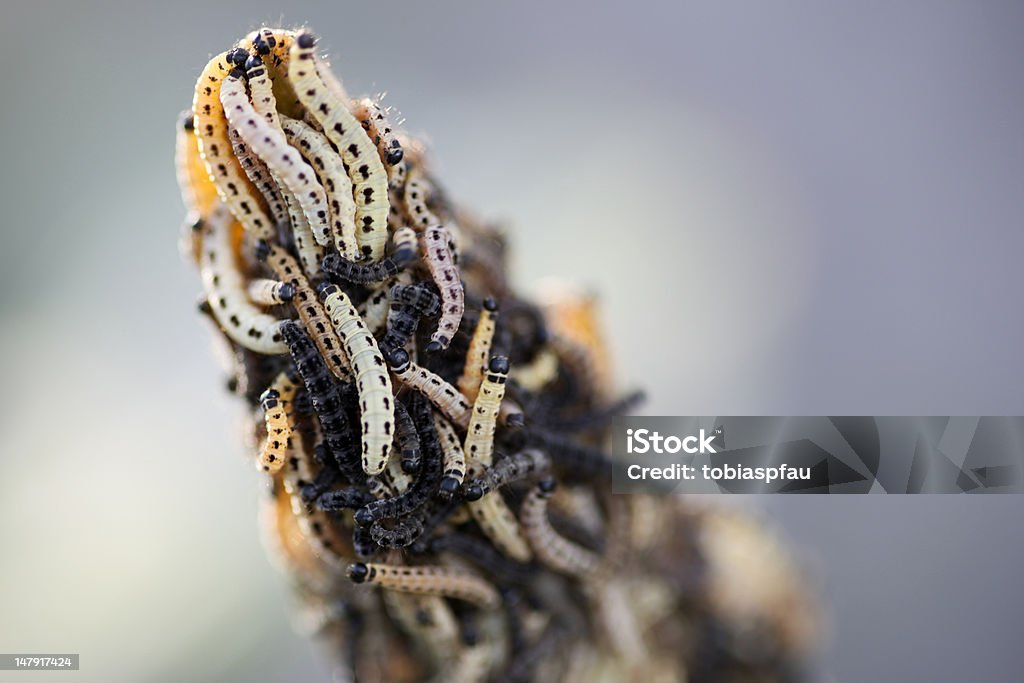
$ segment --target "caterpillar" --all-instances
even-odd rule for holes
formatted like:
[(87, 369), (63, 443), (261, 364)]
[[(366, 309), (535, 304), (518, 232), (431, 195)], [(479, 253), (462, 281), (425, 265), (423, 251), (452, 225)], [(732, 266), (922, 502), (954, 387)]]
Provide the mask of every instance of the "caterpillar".
[(352, 101), (352, 112), (376, 147), (386, 167), (390, 188), (400, 188), (403, 184), (406, 172), (404, 161), (404, 152), (400, 143), (383, 108), (377, 103), (367, 98)]
[(444, 469), (439, 487), (441, 495), (450, 497), (459, 491), (464, 479), (466, 470), (466, 460), (462, 446), (455, 431), (447, 420), (440, 415), (435, 414), (435, 426), (444, 454)]
[(463, 371), (457, 382), (458, 389), (470, 400), (475, 400), (486, 369), (491, 347), (495, 332), (498, 313), (498, 306), (493, 298), (487, 297), (483, 302), (479, 319), (473, 333), (467, 354)]
[(414, 286), (401, 284), (397, 284), (392, 287), (390, 298), (391, 305), (388, 313), (386, 334), (381, 343), (381, 348), (386, 354), (398, 347), (404, 347), (415, 334), (420, 316), (428, 316), (436, 313), (439, 306), (439, 300), (434, 294), (421, 285)]
[(232, 147), (228, 132), (228, 124), (220, 98), (223, 81), (232, 69), (233, 64), (245, 51), (233, 50), (218, 55), (210, 60), (196, 83), (193, 104), (193, 123), (198, 139), (200, 155), (205, 163), (209, 177), (213, 181), (222, 200), (247, 231), (259, 240), (273, 238), (274, 226), (264, 211), (238, 161), (232, 154)]
[(469, 461), (471, 470), (491, 465), (495, 430), (509, 372), (509, 362), (506, 356), (493, 356), (490, 360), (487, 373), (474, 403), (463, 449)]
[(588, 576), (598, 569), (601, 560), (598, 556), (562, 537), (552, 528), (547, 518), (547, 500), (555, 488), (555, 480), (551, 478), (544, 478), (526, 496), (520, 511), (524, 533), (540, 561), (562, 573), (574, 576)]
[(429, 407), (420, 406), (413, 417), (418, 431), (423, 456), (420, 471), (412, 486), (404, 492), (392, 498), (373, 501), (357, 511), (353, 519), (360, 527), (367, 527), (386, 519), (393, 519), (409, 515), (421, 508), (436, 491), (441, 474), (442, 454), (432, 419), (432, 412)]
[(405, 406), (401, 402), (396, 400), (394, 405), (395, 417), (395, 440), (401, 452), (401, 468), (403, 472), (410, 474), (418, 472), (421, 465), (421, 457), (419, 437), (412, 419)]
[(329, 518), (325, 513), (308, 504), (303, 495), (303, 490), (314, 480), (312, 464), (306, 450), (302, 433), (294, 429), (288, 441), (287, 462), (282, 474), (285, 491), (290, 495), (292, 511), (297, 520), (299, 528), (313, 546), (316, 556), (336, 569), (350, 554), (351, 543), (342, 532)]
[(229, 123), (228, 132), (233, 152), (249, 180), (259, 191), (270, 210), (271, 215), (278, 226), (287, 225), (290, 219), (286, 202), (281, 196), (277, 182), (261, 159), (252, 152), (236, 128)]
[(281, 122), (287, 141), (315, 168), (326, 193), (330, 209), (330, 234), (313, 234), (321, 246), (327, 247), (333, 237), (333, 244), (343, 258), (356, 262), (361, 258), (356, 237), (355, 212), (356, 208), (352, 193), (352, 184), (339, 157), (331, 150), (329, 141), (323, 134), (298, 120), (282, 117)]
[(464, 310), (464, 289), (457, 269), (454, 264), (453, 253), (450, 245), (451, 237), (447, 229), (440, 225), (435, 225), (424, 230), (422, 237), (422, 252), (433, 279), (439, 289), (442, 301), (441, 315), (438, 321), (436, 331), (432, 334), (430, 343), (426, 347), (427, 352), (436, 352), (447, 348), (452, 338), (459, 327)]
[(264, 414), (267, 436), (261, 449), (258, 464), (262, 471), (272, 473), (279, 472), (285, 463), (289, 440), (294, 429), (292, 417), (288, 409), (293, 400), (298, 386), (286, 372), (281, 372), (273, 383), (260, 397), (260, 404)]
[(291, 302), (295, 294), (295, 287), (290, 283), (267, 279), (258, 278), (250, 281), (247, 290), (250, 300), (257, 304), (266, 306), (281, 305)]
[(510, 557), (520, 562), (527, 562), (531, 560), (532, 554), (518, 522), (505, 500), (499, 495), (491, 495), (466, 504), (471, 514), (484, 533), (494, 544), (497, 548)]
[[(193, 226), (203, 219), (208, 217), (214, 206), (219, 200), (216, 186), (211, 180), (199, 151), (198, 140), (195, 132), (193, 115), (190, 110), (180, 115), (176, 135), (176, 144), (175, 163), (177, 179), (187, 213), (185, 225)], [(190, 251), (194, 261), (199, 262), (198, 247), (193, 245)], [(190, 227), (189, 234), (193, 236), (197, 232)]]
[(357, 307), (357, 311), (364, 320), (369, 331), (376, 335), (386, 324), (387, 315), (390, 308), (387, 287), (381, 286), (371, 292), (369, 297), (361, 304)]
[(342, 157), (351, 177), (356, 205), (355, 220), (361, 254), (373, 262), (383, 257), (387, 236), (387, 220), (389, 204), (386, 172), (376, 150), (358, 122), (348, 110), (345, 104), (334, 97), (317, 73), (315, 62), (315, 38), (309, 33), (300, 33), (291, 47), (288, 74), (299, 99)]
[(391, 384), (386, 364), (375, 339), (368, 331), (351, 302), (337, 285), (327, 284), (321, 291), (326, 311), (336, 330), (348, 357), (359, 393), (363, 425), (362, 444), (362, 467), (369, 476), (379, 474), (386, 466), (394, 434), (393, 429), (395, 418)]
[(360, 285), (368, 285), (382, 282), (394, 276), (413, 259), (414, 255), (406, 251), (397, 251), (392, 254), (372, 263), (356, 263), (345, 258), (340, 254), (328, 254), (321, 265), (321, 269), (335, 281), (343, 281)]
[(359, 466), (359, 459), (352, 444), (350, 427), (342, 405), (341, 394), (315, 344), (295, 321), (286, 321), (282, 326), (281, 332), (297, 370), (307, 390), (322, 427), (326, 444), (340, 470), (351, 483), (357, 483), (365, 478)]
[(374, 585), (393, 590), (428, 595), (436, 595), (468, 602), (482, 608), (493, 609), (499, 605), (499, 595), (494, 586), (482, 578), (465, 570), (440, 566), (399, 566), (374, 563), (355, 563), (349, 566), (348, 574), (353, 583)]
[(511, 378), (522, 388), (528, 391), (537, 392), (557, 378), (559, 366), (557, 354), (551, 348), (545, 347), (538, 352), (530, 363), (515, 368), (511, 374)]
[(391, 288), (390, 295), (391, 303), (411, 307), (421, 316), (428, 317), (436, 314), (439, 310), (440, 303), (438, 297), (421, 283), (416, 285), (409, 285), (398, 283)]
[(372, 495), (357, 487), (347, 487), (342, 489), (324, 492), (316, 498), (316, 504), (319, 509), (325, 511), (337, 511), (347, 509), (355, 510), (365, 506), (374, 500)]
[[(248, 146), (266, 165), (287, 190), (290, 196), (285, 199), (293, 198), (298, 204), (315, 240), (318, 235), (326, 236), (329, 232), (327, 199), (324, 191), (317, 181), (315, 173), (298, 152), (289, 146), (283, 134), (272, 126), (255, 111), (246, 94), (243, 71), (235, 68), (224, 79), (220, 96), (229, 125), (235, 128)], [(308, 272), (318, 272), (323, 253), (297, 225), (293, 225), (296, 244)]]
[(247, 349), (258, 353), (274, 355), (288, 352), (280, 332), (281, 321), (261, 311), (249, 302), (237, 264), (232, 245), (232, 229), (235, 225), (223, 203), (217, 202), (207, 220), (202, 221), (202, 248), (200, 262), (200, 272), (211, 314), (230, 339)]
[(348, 364), (343, 352), (340, 340), (301, 269), (292, 257), (280, 247), (262, 241), (255, 247), (258, 260), (265, 261), (280, 281), (291, 285), (294, 291), (293, 303), (305, 327), (313, 336), (314, 342), (335, 376), (345, 381), (350, 378)]
[(468, 501), (478, 500), (490, 492), (514, 482), (540, 474), (546, 474), (550, 468), (550, 460), (546, 453), (540, 450), (531, 448), (504, 458), (484, 470), (484, 472), (464, 486), (463, 496)]
[(449, 419), (458, 426), (465, 428), (469, 423), (471, 408), (465, 397), (439, 376), (411, 361), (409, 354), (403, 348), (397, 348), (390, 353), (388, 360), (394, 373), (404, 384), (419, 391)]
[(439, 225), (442, 221), (429, 208), (427, 204), (427, 193), (426, 183), (419, 170), (410, 173), (406, 182), (404, 192), (406, 215), (413, 225), (422, 230), (434, 225)]

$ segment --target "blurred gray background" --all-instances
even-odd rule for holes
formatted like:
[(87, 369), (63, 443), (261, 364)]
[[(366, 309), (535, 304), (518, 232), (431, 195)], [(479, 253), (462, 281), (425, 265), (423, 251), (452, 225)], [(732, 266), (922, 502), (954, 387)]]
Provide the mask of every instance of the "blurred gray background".
[[(238, 406), (225, 396), (207, 331), (193, 309), (200, 281), (176, 252), (182, 214), (172, 163), (174, 123), (208, 57), (262, 23), (313, 26), (352, 93), (386, 91), (410, 131), (428, 133), (439, 170), (454, 196), (513, 227), (515, 277), (528, 290), (553, 275), (599, 293), (623, 384), (650, 390), (645, 414), (1024, 414), (1024, 269), (1024, 151), (1023, 6), (1020, 2), (776, 3), (427, 3), (187, 2), (5, 2), (0, 30), (3, 69), (0, 282), (0, 367), (7, 389), (0, 394), (0, 652), (81, 652), (81, 673), (0, 675), (2, 680), (274, 681), (330, 678), (311, 644), (291, 632), (285, 583), (265, 559), (256, 525), (257, 478), (236, 437)], [(1019, 679), (1024, 618), (1024, 502), (1018, 496), (753, 500), (791, 541), (822, 592), (829, 623), (821, 669), (838, 681), (1002, 681)]]

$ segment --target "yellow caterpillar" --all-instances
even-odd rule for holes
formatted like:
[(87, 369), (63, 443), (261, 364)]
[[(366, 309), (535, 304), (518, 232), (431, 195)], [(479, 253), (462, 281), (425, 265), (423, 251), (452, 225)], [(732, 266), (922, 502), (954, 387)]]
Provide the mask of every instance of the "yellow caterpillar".
[(231, 59), (238, 59), (238, 49), (218, 55), (211, 59), (201, 74), (196, 84), (193, 102), (193, 117), (195, 130), (198, 136), (200, 153), (205, 163), (210, 178), (214, 183), (221, 198), (235, 217), (241, 222), (245, 229), (259, 239), (270, 239), (273, 235), (273, 224), (265, 213), (232, 151), (225, 114), (220, 98), (223, 80), (231, 70)]
[(475, 400), (485, 371), (495, 330), (498, 308), (493, 298), (488, 297), (484, 300), (482, 309), (467, 352), (463, 371), (457, 382), (460, 391), (471, 400)]

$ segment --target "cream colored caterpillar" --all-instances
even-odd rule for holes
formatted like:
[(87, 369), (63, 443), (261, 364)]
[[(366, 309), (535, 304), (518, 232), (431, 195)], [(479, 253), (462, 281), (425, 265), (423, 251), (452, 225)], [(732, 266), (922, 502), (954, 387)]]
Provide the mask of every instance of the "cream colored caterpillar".
[(492, 460), (494, 435), (509, 372), (509, 362), (505, 356), (493, 356), (490, 361), (488, 370), (474, 404), (463, 449), (471, 465), (479, 466), (491, 466)]
[(242, 224), (244, 228), (258, 239), (270, 239), (274, 233), (274, 225), (264, 211), (232, 150), (225, 113), (220, 98), (223, 81), (231, 69), (231, 60), (238, 58), (237, 49), (217, 55), (209, 61), (196, 83), (193, 104), (194, 125), (199, 141), (199, 149), (210, 177), (216, 186), (219, 195), (231, 212)]
[(463, 448), (455, 431), (447, 419), (435, 412), (434, 417), (435, 429), (444, 454), (442, 479), (439, 486), (439, 490), (442, 494), (450, 496), (459, 490), (464, 480), (466, 471), (466, 460)]
[(336, 285), (330, 284), (321, 289), (325, 308), (340, 338), (356, 381), (362, 417), (362, 469), (369, 475), (378, 475), (387, 464), (394, 433), (394, 416), (393, 393), (387, 366), (374, 338), (368, 330), (346, 294)]
[[(249, 147), (268, 167), (299, 204), (313, 235), (329, 233), (328, 206), (325, 192), (318, 182), (315, 173), (298, 152), (289, 146), (284, 136), (257, 113), (248, 99), (241, 70), (234, 70), (224, 79), (220, 95), (226, 116), (230, 125), (236, 129)], [(323, 252), (314, 244), (302, 244), (298, 226), (293, 226), (297, 246), (308, 272), (318, 272)]]
[(389, 182), (389, 188), (396, 189), (404, 185), (406, 170), (402, 146), (384, 110), (379, 104), (368, 98), (352, 101), (353, 113), (376, 146), (379, 153), (386, 166)]
[(393, 351), (388, 359), (396, 376), (406, 385), (420, 392), (456, 425), (465, 429), (469, 422), (471, 410), (470, 404), (460, 392), (436, 374), (411, 361), (409, 354), (403, 348), (398, 348)]
[(371, 584), (398, 591), (428, 595), (435, 595), (462, 600), (484, 608), (492, 609), (497, 607), (500, 601), (499, 593), (492, 584), (481, 577), (466, 570), (441, 566), (402, 566), (373, 563), (356, 563), (349, 566), (349, 576), (353, 582)]
[(310, 33), (300, 33), (291, 47), (288, 74), (299, 99), (341, 155), (352, 181), (356, 208), (355, 219), (360, 250), (364, 257), (376, 261), (383, 257), (387, 239), (387, 219), (389, 211), (387, 176), (382, 162), (372, 142), (349, 111), (345, 102), (337, 99), (324, 84), (317, 72), (315, 60), (315, 39)]
[(356, 207), (353, 197), (353, 187), (339, 156), (331, 149), (329, 139), (303, 122), (281, 116), (281, 123), (288, 142), (297, 149), (316, 170), (327, 195), (330, 211), (330, 235), (313, 234), (322, 246), (328, 246), (332, 235), (334, 245), (344, 258), (355, 261), (361, 258), (357, 240), (355, 219)]
[[(529, 562), (532, 558), (532, 553), (515, 516), (499, 492), (493, 492), (479, 500), (467, 503), (470, 512), (484, 533), (500, 551), (519, 562)], [(478, 474), (471, 465), (469, 470), (472, 475)]]
[(280, 333), (281, 320), (265, 313), (250, 303), (232, 246), (232, 229), (235, 224), (224, 204), (217, 202), (209, 216), (203, 223), (200, 272), (211, 313), (230, 339), (247, 349), (260, 353), (273, 355), (287, 353), (287, 348)]
[(441, 295), (441, 312), (436, 329), (426, 347), (427, 352), (436, 352), (447, 348), (459, 327), (464, 310), (464, 289), (454, 259), (449, 230), (440, 225), (434, 225), (424, 230), (422, 236), (422, 254)]
[(526, 497), (520, 510), (522, 525), (525, 535), (540, 561), (561, 573), (573, 576), (589, 576), (599, 568), (601, 560), (596, 554), (564, 538), (552, 528), (547, 517), (548, 498), (554, 489), (554, 479), (544, 479), (535, 486)]
[(294, 298), (294, 288), (292, 284), (269, 279), (257, 278), (250, 281), (247, 290), (249, 297), (254, 303), (266, 306), (288, 304)]
[(487, 368), (488, 359), (495, 330), (498, 311), (498, 306), (493, 298), (488, 297), (484, 300), (479, 319), (474, 331), (467, 354), (463, 371), (457, 382), (459, 390), (470, 400), (475, 400), (479, 390), (483, 376)]

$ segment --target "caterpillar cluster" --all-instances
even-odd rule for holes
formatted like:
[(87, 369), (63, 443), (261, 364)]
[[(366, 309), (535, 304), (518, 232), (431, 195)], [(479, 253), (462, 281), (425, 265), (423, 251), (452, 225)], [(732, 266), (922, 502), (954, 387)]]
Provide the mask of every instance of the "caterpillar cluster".
[(800, 603), (773, 545), (753, 533), (756, 573), (775, 569), (770, 592), (739, 614), (716, 601), (715, 562), (736, 563), (728, 553), (711, 557), (702, 530), (742, 525), (727, 513), (692, 510), (674, 500), (612, 495), (607, 441), (610, 418), (634, 405), (638, 396), (612, 397), (603, 348), (588, 300), (569, 297), (546, 309), (516, 294), (506, 277), (504, 237), (451, 202), (428, 166), (421, 143), (395, 129), (386, 110), (370, 99), (350, 99), (320, 56), (311, 32), (264, 28), (212, 58), (196, 84), (192, 109), (181, 117), (177, 134), (178, 177), (188, 213), (183, 250), (200, 270), (204, 291), (202, 305), (228, 349), (228, 387), (248, 405), (257, 442), (253, 463), (270, 483), (264, 518), (268, 539), (296, 586), (307, 626), (325, 637), (341, 680), (715, 680), (723, 674), (749, 680), (790, 680), (804, 625)]

